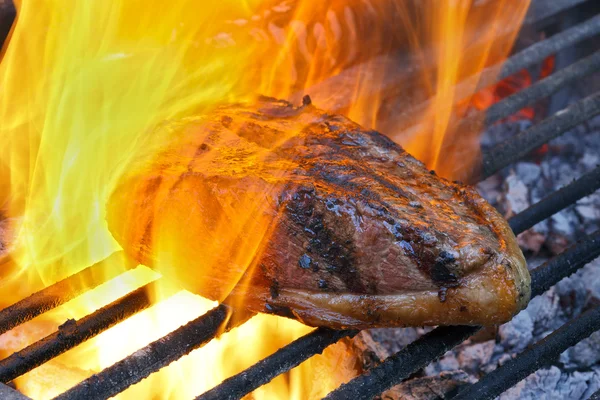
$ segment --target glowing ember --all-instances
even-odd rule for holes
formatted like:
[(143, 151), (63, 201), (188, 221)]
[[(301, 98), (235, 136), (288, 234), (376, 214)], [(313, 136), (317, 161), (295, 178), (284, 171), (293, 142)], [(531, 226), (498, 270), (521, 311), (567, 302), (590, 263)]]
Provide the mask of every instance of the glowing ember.
[[(0, 132), (2, 136), (0, 183), (7, 216), (19, 221), (11, 267), (0, 265), (0, 308), (16, 302), (33, 291), (71, 275), (120, 249), (105, 226), (105, 202), (134, 156), (159, 149), (172, 132), (164, 122), (201, 114), (222, 103), (244, 100), (258, 93), (289, 98), (346, 69), (376, 56), (400, 49), (420, 52), (430, 43), (439, 69), (425, 69), (416, 84), (430, 94), (437, 94), (436, 100), (422, 116), (424, 129), (411, 138), (389, 129), (387, 133), (402, 140), (412, 152), (431, 166), (443, 170), (442, 149), (448, 140), (448, 123), (455, 100), (454, 86), (457, 81), (505, 58), (529, 2), (477, 1), (427, 2), (415, 8), (410, 1), (338, 0), (331, 2), (245, 0), (160, 2), (153, 0), (106, 1), (24, 0), (18, 3), (18, 20), (0, 66)], [(15, 381), (21, 391), (37, 399), (49, 398), (207, 311), (214, 303), (184, 291), (165, 299), (158, 291), (155, 305)], [(119, 398), (192, 398), (310, 330), (295, 321), (261, 315), (127, 390)], [(68, 318), (80, 318), (157, 277), (153, 271), (141, 266), (0, 337), (0, 346), (7, 355), (53, 331)], [(318, 398), (355, 374), (341, 345), (335, 346), (254, 393), (254, 398)], [(363, 89), (395, 71), (366, 70), (369, 80), (355, 81), (349, 117), (376, 128), (393, 126), (393, 119), (380, 119), (381, 96), (363, 96)], [(257, 232), (268, 232), (269, 220), (254, 220), (254, 199), (248, 198), (249, 209), (238, 210), (238, 218), (255, 221)], [(243, 232), (228, 225), (216, 225), (213, 234), (220, 241), (234, 240)], [(245, 268), (257, 249), (255, 242), (241, 248), (235, 260)], [(460, 56), (474, 47), (474, 58), (464, 59)], [(125, 268), (117, 264), (106, 267), (125, 272)], [(169, 262), (168, 253), (161, 260)]]
[[(484, 89), (475, 94), (465, 103), (479, 110), (484, 110), (503, 99), (512, 95), (531, 85), (532, 81), (531, 75), (527, 69), (523, 69), (517, 73), (502, 80), (495, 85)], [(555, 56), (550, 56), (544, 60), (540, 69), (539, 79), (547, 78), (554, 70)], [(531, 120), (535, 117), (534, 107), (525, 107), (517, 113), (508, 118), (511, 120), (527, 119)]]

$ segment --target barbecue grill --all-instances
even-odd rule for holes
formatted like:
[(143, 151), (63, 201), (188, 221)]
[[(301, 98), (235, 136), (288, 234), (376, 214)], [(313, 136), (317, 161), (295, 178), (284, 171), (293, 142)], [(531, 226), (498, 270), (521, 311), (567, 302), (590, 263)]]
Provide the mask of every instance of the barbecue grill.
[[(251, 315), (222, 304), (203, 315), (82, 382), (57, 397), (63, 400), (86, 399), (106, 399), (119, 393), (165, 366), (207, 343), (219, 335), (244, 323)], [(149, 294), (159, 282), (155, 281), (134, 291), (79, 320), (68, 320), (49, 336), (0, 361), (0, 399), (27, 399), (7, 384), (18, 377), (152, 305)], [(369, 399), (398, 384), (477, 332), (481, 327), (457, 326), (436, 328), (370, 370), (338, 388), (328, 395), (327, 399)], [(558, 354), (600, 329), (600, 305), (575, 318), (530, 348), (473, 384), (465, 386), (456, 394), (455, 399), (487, 399), (495, 397), (538, 369), (546, 365)], [(343, 338), (355, 336), (359, 331), (318, 328), (198, 397), (199, 400), (220, 399), (239, 399)], [(478, 179), (485, 179), (556, 137), (600, 113), (600, 93), (595, 93), (571, 105), (511, 139), (483, 153), (483, 170)], [(109, 258), (26, 298), (0, 312), (0, 335), (104, 282), (93, 279)], [(600, 70), (600, 52), (596, 52), (486, 109), (485, 120), (488, 125), (503, 119), (521, 109), (553, 94), (577, 80)], [(532, 297), (538, 296), (600, 255), (600, 230), (581, 240), (561, 254), (532, 270)], [(510, 219), (510, 226), (517, 235), (600, 188), (600, 166)], [(514, 55), (505, 64), (498, 80), (540, 62), (548, 56), (600, 34), (600, 14), (554, 35)], [(563, 0), (552, 2), (552, 9), (536, 9), (535, 1), (526, 23), (540, 23), (583, 2)], [(477, 117), (472, 117), (461, 122), (467, 130)], [(6, 21), (0, 18), (0, 33), (5, 33)], [(600, 391), (591, 397), (599, 400)], [(105, 274), (104, 280), (114, 278)]]

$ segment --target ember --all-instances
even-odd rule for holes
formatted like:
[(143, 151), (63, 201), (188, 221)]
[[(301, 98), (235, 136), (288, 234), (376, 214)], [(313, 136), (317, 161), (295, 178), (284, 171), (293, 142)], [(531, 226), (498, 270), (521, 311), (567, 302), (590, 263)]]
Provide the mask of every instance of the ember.
[[(532, 84), (532, 79), (531, 74), (526, 68), (502, 80), (495, 85), (484, 89), (478, 92), (464, 103), (466, 107), (471, 106), (478, 110), (484, 110), (496, 103), (528, 87)], [(544, 60), (540, 68), (539, 79), (547, 78), (554, 70), (554, 56), (550, 56)], [(533, 120), (535, 115), (533, 107), (526, 107), (507, 118), (513, 121), (521, 119), (529, 120)]]

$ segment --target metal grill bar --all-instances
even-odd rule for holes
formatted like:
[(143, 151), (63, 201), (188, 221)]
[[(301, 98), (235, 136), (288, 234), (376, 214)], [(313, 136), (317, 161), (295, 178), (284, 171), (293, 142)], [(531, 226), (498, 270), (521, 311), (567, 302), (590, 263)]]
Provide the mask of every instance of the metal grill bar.
[[(485, 123), (489, 125), (513, 114), (524, 107), (529, 105), (540, 99), (547, 97), (556, 92), (564, 86), (578, 79), (586, 76), (600, 70), (600, 51), (580, 60), (565, 68), (547, 77), (524, 89), (489, 107), (486, 111)], [(597, 23), (600, 27), (600, 22)]]
[(531, 1), (527, 14), (525, 18), (524, 25), (534, 23), (541, 23), (548, 19), (552, 19), (554, 17), (572, 9), (590, 0), (553, 0), (551, 1)]
[[(418, 339), (402, 350), (388, 358), (383, 362), (366, 373), (353, 379), (329, 394), (326, 398), (330, 400), (355, 399), (369, 399), (398, 384), (420, 369), (441, 356), (447, 351), (462, 342), (481, 328), (461, 326), (456, 328), (450, 327), (437, 328)], [(544, 288), (555, 284), (600, 255), (600, 232), (599, 230), (531, 272), (532, 280), (532, 296), (542, 293)]]
[[(460, 121), (457, 131), (465, 132), (466, 131), (475, 132), (481, 129), (483, 116), (485, 115), (485, 124), (490, 125), (497, 121), (507, 117), (540, 99), (547, 97), (556, 92), (569, 83), (593, 73), (600, 71), (600, 51), (591, 55), (548, 77), (512, 95), (493, 105), (486, 110), (481, 112), (476, 112)], [(489, 155), (484, 157), (484, 165), (489, 159)], [(544, 134), (540, 140), (546, 141)], [(507, 161), (501, 160), (503, 165)], [(495, 154), (496, 148), (491, 152)], [(535, 128), (531, 128), (528, 132)]]
[(550, 364), (557, 355), (589, 336), (594, 332), (600, 329), (600, 305), (572, 320), (527, 350), (494, 371), (486, 375), (476, 383), (461, 390), (454, 400), (463, 400), (476, 399), (480, 400), (493, 399), (535, 371)]
[(582, 198), (591, 194), (600, 188), (600, 165), (568, 185), (553, 193), (513, 217), (508, 221), (511, 228), (515, 234), (521, 233), (530, 227), (536, 224), (531, 222), (544, 220)]
[(599, 114), (600, 114), (600, 93), (596, 93), (573, 104), (551, 117), (546, 119), (533, 127), (517, 135), (513, 138), (503, 143), (498, 145), (483, 155), (482, 178), (484, 179), (492, 175), (513, 162), (523, 157), (531, 151), (563, 133), (567, 130), (572, 128)]
[[(113, 265), (117, 262), (123, 263), (127, 269), (135, 267), (136, 263), (127, 259), (122, 252), (116, 252), (107, 258), (69, 277), (43, 289), (20, 301), (0, 311), (0, 334), (4, 333), (21, 324), (30, 320), (43, 313), (59, 306), (76, 297), (84, 292), (92, 289), (109, 280), (114, 278), (124, 272), (116, 268), (105, 268), (106, 265)], [(100, 276), (102, 280), (98, 279)]]
[[(260, 361), (241, 373), (226, 380), (220, 385), (197, 397), (196, 400), (231, 400), (241, 398), (261, 386), (269, 382), (277, 376), (297, 366), (304, 360), (322, 352), (327, 347), (346, 337), (352, 337), (357, 334), (358, 330), (333, 330), (326, 328), (319, 328), (282, 348), (270, 356)], [(303, 355), (298, 358), (298, 354)]]
[(121, 392), (130, 386), (140, 381), (152, 373), (202, 346), (217, 336), (245, 322), (251, 315), (236, 313), (235, 318), (229, 306), (221, 304), (202, 316), (194, 320), (156, 341), (139, 350), (122, 360), (87, 379), (55, 398), (57, 400), (86, 400), (107, 399)]
[(503, 64), (502, 71), (498, 78), (503, 79), (514, 74), (523, 69), (540, 62), (547, 57), (560, 51), (599, 34), (600, 34), (600, 15), (597, 15), (582, 23), (556, 34), (545, 40), (536, 43), (530, 46), (511, 57)]
[(151, 302), (150, 295), (155, 292), (160, 282), (152, 282), (124, 296), (112, 303), (77, 321), (71, 319), (61, 326), (57, 331), (35, 343), (1, 361), (0, 362), (0, 382), (8, 382), (24, 374), (111, 327), (150, 306)]
[[(305, 343), (310, 339), (306, 335), (277, 351), (282, 355), (276, 357), (270, 356), (260, 362), (260, 369), (253, 366), (242, 372), (229, 378), (222, 383), (198, 398), (204, 400), (226, 397), (232, 399), (240, 398), (258, 387), (249, 383), (250, 378), (255, 379), (262, 379), (269, 378), (263, 384), (271, 380), (280, 374), (287, 371), (285, 367), (289, 365), (296, 366), (314, 355), (322, 352), (324, 348), (309, 345)], [(576, 201), (588, 194), (587, 190), (579, 189), (588, 185), (594, 185), (596, 190), (600, 185), (600, 181), (591, 173), (585, 175), (571, 184), (510, 219), (508, 223), (512, 226), (514, 220), (518, 228), (513, 233), (517, 234), (533, 226), (547, 217), (549, 212), (557, 212), (570, 204), (566, 200)], [(409, 366), (414, 369), (421, 356), (424, 363), (423, 367), (430, 363), (435, 357), (422, 357), (431, 354), (442, 354), (463, 341), (480, 329), (479, 327), (462, 326), (458, 327), (442, 327), (425, 336), (432, 337), (426, 341), (427, 347), (422, 347), (418, 342), (413, 350), (410, 344), (405, 351), (414, 351), (420, 356), (410, 360)], [(328, 330), (322, 328), (315, 330), (327, 340), (333, 338), (333, 334)], [(340, 338), (353, 335), (354, 330), (342, 330)], [(550, 199), (558, 193), (562, 193), (558, 202), (554, 205)], [(578, 190), (572, 195), (565, 190), (570, 187)], [(421, 368), (417, 367), (413, 372)]]

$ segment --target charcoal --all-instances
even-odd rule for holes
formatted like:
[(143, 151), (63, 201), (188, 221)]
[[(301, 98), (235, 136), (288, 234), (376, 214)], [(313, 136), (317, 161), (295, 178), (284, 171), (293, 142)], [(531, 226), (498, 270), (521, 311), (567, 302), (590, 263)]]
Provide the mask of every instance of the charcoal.
[(596, 193), (588, 197), (579, 201), (575, 207), (575, 209), (580, 218), (584, 220), (600, 220), (600, 193)]
[(533, 252), (535, 254), (539, 253), (546, 242), (547, 236), (540, 232), (539, 232), (535, 227), (524, 232), (517, 237), (520, 246), (525, 252), (525, 250)]
[(449, 398), (448, 396), (455, 392), (463, 385), (476, 382), (475, 379), (462, 371), (454, 371), (450, 372), (443, 372), (433, 377), (418, 378), (410, 380), (383, 393), (380, 397), (381, 400), (429, 400)]
[[(583, 157), (581, 158), (580, 163), (587, 169), (592, 169), (596, 167), (598, 165), (600, 165), (600, 156), (597, 154), (588, 151), (584, 153)], [(600, 140), (600, 134), (597, 139), (598, 140)]]
[(377, 329), (373, 329), (369, 330), (371, 337), (378, 343), (382, 345), (385, 350), (390, 354), (394, 354), (424, 334), (426, 330), (422, 328), (381, 328)]
[(561, 253), (567, 249), (573, 243), (569, 239), (568, 235), (564, 235), (559, 233), (555, 231), (549, 234), (546, 241), (545, 245), (552, 255), (557, 255)]
[(567, 369), (580, 369), (589, 367), (600, 362), (600, 332), (596, 332), (588, 338), (578, 343), (561, 354), (560, 360)]
[(579, 225), (579, 221), (576, 215), (571, 208), (564, 211), (556, 214), (551, 217), (551, 222), (553, 225), (553, 229), (556, 233), (567, 237), (572, 235)]
[(543, 369), (539, 370), (522, 381), (515, 386), (499, 396), (499, 400), (560, 400), (567, 399), (572, 400), (587, 399), (598, 387), (600, 380), (600, 373), (596, 371), (592, 372), (584, 372), (562, 373), (558, 367), (553, 366), (547, 369)]
[(504, 205), (502, 201), (503, 195), (501, 187), (503, 182), (503, 177), (499, 175), (495, 175), (477, 184), (477, 190), (481, 195), (485, 199), (493, 206), (497, 208), (503, 214), (505, 211), (503, 207)]
[(576, 210), (580, 218), (587, 219), (596, 219), (600, 218), (600, 210), (596, 209), (598, 208), (593, 205), (589, 204), (584, 204), (576, 206)]
[(361, 370), (365, 371), (375, 366), (391, 354), (375, 339), (374, 339), (372, 335), (368, 330), (362, 331), (352, 339), (347, 338), (343, 340), (347, 343), (353, 354), (355, 354)]

